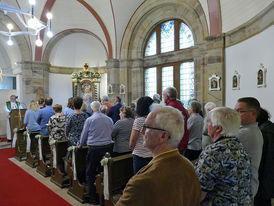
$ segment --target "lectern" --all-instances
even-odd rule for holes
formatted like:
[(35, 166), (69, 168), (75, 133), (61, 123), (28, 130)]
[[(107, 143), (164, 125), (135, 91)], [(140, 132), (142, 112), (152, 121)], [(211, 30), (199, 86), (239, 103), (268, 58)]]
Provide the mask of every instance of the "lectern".
[(13, 109), (10, 113), (10, 124), (11, 134), (11, 138), (13, 138), (14, 134), (14, 128), (18, 128), (18, 129), (23, 127), (24, 123), (24, 118), (26, 110), (27, 109)]

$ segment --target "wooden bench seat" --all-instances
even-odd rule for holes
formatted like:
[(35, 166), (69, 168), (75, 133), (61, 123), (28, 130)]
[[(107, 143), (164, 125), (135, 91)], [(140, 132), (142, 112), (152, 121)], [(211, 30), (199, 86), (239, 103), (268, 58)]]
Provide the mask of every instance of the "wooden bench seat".
[(27, 138), (24, 134), (24, 132), (27, 130), (23, 129), (19, 129), (18, 131), (17, 129), (17, 138), (15, 147), (16, 149), (16, 153), (15, 158), (20, 161), (25, 160), (26, 160), (26, 148)]
[(132, 154), (126, 154), (109, 159), (107, 164), (108, 174), (108, 182), (109, 200), (104, 199), (104, 176), (103, 171), (101, 174), (97, 175), (95, 183), (96, 187), (96, 190), (99, 195), (100, 201), (100, 205), (109, 206), (114, 206), (117, 201), (118, 201), (120, 196), (128, 181), (133, 175), (133, 165)]
[(68, 141), (66, 140), (59, 140), (61, 141), (57, 141), (54, 143), (56, 152), (56, 168), (53, 164), (52, 166), (52, 170), (51, 181), (57, 185), (62, 188), (64, 187), (68, 187), (69, 185), (69, 178), (66, 173), (65, 171), (64, 164), (65, 166), (63, 158), (67, 155)]
[[(88, 147), (84, 147), (80, 148), (75, 148), (74, 150), (74, 154), (71, 156), (75, 155), (75, 162), (71, 161), (69, 161), (67, 169), (68, 175), (69, 175), (71, 184), (68, 191), (68, 194), (72, 196), (80, 202), (83, 203), (88, 201), (89, 200), (88, 187), (85, 182), (86, 170), (86, 158), (88, 150)], [(76, 172), (76, 177), (74, 174), (73, 164), (75, 164)]]
[(35, 136), (40, 134), (40, 132), (29, 132), (30, 140), (30, 150), (31, 151), (27, 152), (27, 155), (26, 164), (33, 168), (38, 166), (38, 160), (36, 155), (38, 148), (38, 140)]
[[(50, 160), (51, 154), (49, 142), (48, 143), (49, 137), (47, 136), (41, 136), (40, 139), (41, 143), (41, 147), (42, 157), (40, 157), (39, 148), (37, 151), (37, 157), (38, 161), (37, 172), (42, 175), (42, 176), (47, 177), (51, 175), (51, 171), (52, 169), (50, 165)], [(39, 147), (39, 142), (38, 143), (38, 149)], [(37, 140), (39, 141), (39, 139)]]

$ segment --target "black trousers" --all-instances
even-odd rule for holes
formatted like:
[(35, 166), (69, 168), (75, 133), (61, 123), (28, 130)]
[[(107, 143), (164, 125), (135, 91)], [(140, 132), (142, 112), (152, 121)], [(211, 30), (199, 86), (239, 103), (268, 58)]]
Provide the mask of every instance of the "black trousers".
[(86, 164), (87, 165), (86, 170), (86, 178), (88, 186), (90, 198), (90, 201), (98, 201), (99, 199), (99, 197), (97, 193), (96, 194), (96, 189), (94, 185), (95, 179), (96, 179), (96, 175), (103, 171), (103, 167), (101, 166), (100, 162), (107, 151), (108, 152), (111, 154), (112, 154), (113, 148), (113, 144), (107, 144), (109, 145), (97, 146), (89, 146), (87, 155)]

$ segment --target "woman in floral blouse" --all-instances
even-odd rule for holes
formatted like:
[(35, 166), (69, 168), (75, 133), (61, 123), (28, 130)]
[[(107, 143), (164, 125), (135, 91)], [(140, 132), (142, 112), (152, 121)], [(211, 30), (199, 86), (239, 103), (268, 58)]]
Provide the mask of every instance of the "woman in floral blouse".
[(53, 116), (51, 116), (48, 122), (47, 131), (48, 129), (49, 135), (49, 141), (52, 140), (61, 140), (66, 139), (65, 132), (65, 128), (66, 118), (64, 114), (62, 112), (62, 105), (58, 104), (57, 104), (53, 106), (53, 109), (55, 113)]
[(83, 103), (83, 99), (80, 97), (78, 96), (73, 98), (74, 113), (68, 116), (67, 118), (65, 131), (69, 142), (68, 144), (69, 146), (74, 145), (78, 144), (77, 143), (80, 139), (81, 134), (84, 124), (85, 121), (87, 117), (85, 113), (81, 112), (81, 110), (80, 110)]
[(204, 201), (202, 205), (227, 206), (235, 205), (240, 206), (252, 205), (251, 186), (251, 174), (250, 161), (248, 155), (240, 141), (235, 137), (239, 130), (240, 124), (240, 116), (235, 110), (225, 107), (217, 107), (209, 112), (207, 120), (208, 130), (208, 135), (212, 138), (213, 143), (207, 146), (202, 152), (196, 165), (196, 172), (200, 181), (202, 191), (200, 199)]

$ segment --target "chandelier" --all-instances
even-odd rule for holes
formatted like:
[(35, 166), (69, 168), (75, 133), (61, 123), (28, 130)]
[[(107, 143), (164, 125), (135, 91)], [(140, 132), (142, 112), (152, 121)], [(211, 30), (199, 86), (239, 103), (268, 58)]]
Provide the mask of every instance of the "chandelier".
[(41, 47), (43, 43), (42, 42), (40, 38), (40, 31), (44, 29), (48, 30), (47, 31), (47, 35), (50, 39), (53, 35), (51, 28), (51, 23), (52, 15), (51, 13), (47, 13), (47, 23), (45, 23), (36, 18), (34, 14), (34, 5), (36, 4), (36, 0), (28, 0), (28, 1), (30, 5), (31, 11), (26, 11), (19, 9), (16, 8), (1, 0), (0, 1), (0, 8), (4, 13), (6, 15), (9, 13), (15, 13), (18, 19), (25, 29), (25, 31), (12, 31), (14, 26), (10, 23), (6, 24), (8, 31), (0, 31), (0, 35), (1, 34), (8, 37), (7, 43), (10, 47), (14, 44), (12, 38), (13, 36), (26, 35), (31, 35), (36, 36), (36, 40), (35, 42), (36, 46)]

